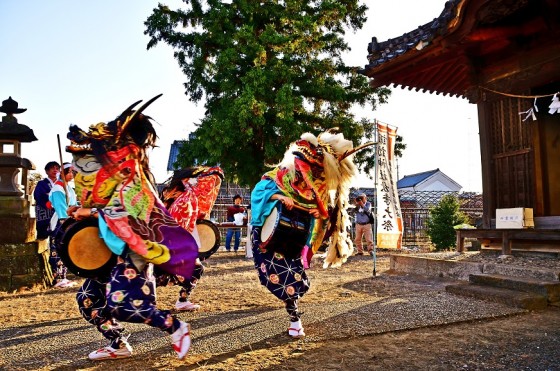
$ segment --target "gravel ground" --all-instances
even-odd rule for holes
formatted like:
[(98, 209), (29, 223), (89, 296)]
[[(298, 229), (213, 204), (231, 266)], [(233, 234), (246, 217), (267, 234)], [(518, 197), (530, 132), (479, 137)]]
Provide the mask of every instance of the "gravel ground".
[[(560, 310), (556, 308), (535, 312), (453, 295), (445, 291), (446, 280), (388, 274), (388, 253), (380, 252), (377, 263), (378, 277), (371, 276), (372, 260), (368, 256), (353, 257), (339, 270), (311, 268), (312, 289), (302, 301), (301, 306), (307, 338), (295, 342), (286, 336), (286, 316), (281, 304), (257, 284), (251, 261), (241, 256), (218, 254), (210, 260), (209, 269), (195, 292), (195, 299), (203, 304), (203, 309), (194, 313), (178, 313), (179, 318), (189, 321), (193, 329), (193, 347), (184, 361), (178, 361), (171, 350), (169, 337), (144, 325), (126, 324), (135, 353), (130, 359), (95, 363), (86, 359), (86, 353), (106, 344), (95, 330), (80, 318), (73, 304), (75, 289), (54, 290), (0, 295), (0, 370), (86, 370), (109, 369), (132, 370), (159, 369), (258, 370), (400, 369), (463, 370), (470, 369), (539, 370), (560, 370)], [(178, 290), (174, 287), (159, 288), (161, 306), (171, 305)]]

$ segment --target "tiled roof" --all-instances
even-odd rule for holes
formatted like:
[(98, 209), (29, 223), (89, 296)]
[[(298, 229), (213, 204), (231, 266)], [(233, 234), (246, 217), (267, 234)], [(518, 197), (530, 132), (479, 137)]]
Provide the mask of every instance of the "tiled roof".
[(425, 45), (429, 44), (435, 37), (444, 33), (447, 29), (450, 20), (455, 17), (457, 6), (462, 0), (450, 0), (445, 3), (445, 8), (439, 17), (423, 25), (412, 31), (406, 33), (401, 36), (382, 42), (378, 42), (376, 37), (372, 37), (372, 41), (368, 45), (368, 57), (369, 63), (366, 68), (372, 68), (404, 54), (413, 48), (417, 48), (421, 49)]
[(405, 176), (397, 182), (397, 189), (412, 187), (413, 187), (440, 171), (439, 168), (437, 169), (419, 173)]
[(444, 9), (436, 19), (400, 36), (380, 43), (374, 36), (368, 46), (368, 63), (360, 72), (371, 79), (370, 86), (374, 88), (391, 85), (412, 90), (466, 98), (472, 103), (478, 103), (482, 98), (481, 87), (520, 94), (534, 87), (549, 84), (557, 79), (558, 20), (554, 15), (559, 14), (560, 8), (558, 1), (536, 0), (450, 0), (445, 3)]

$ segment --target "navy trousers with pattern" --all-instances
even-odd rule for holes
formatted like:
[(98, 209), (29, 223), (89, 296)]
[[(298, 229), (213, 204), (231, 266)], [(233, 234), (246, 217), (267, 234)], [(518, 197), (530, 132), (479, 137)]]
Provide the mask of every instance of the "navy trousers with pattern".
[(78, 306), (83, 317), (89, 322), (95, 325), (105, 338), (111, 341), (111, 345), (118, 342), (124, 329), (119, 321), (138, 323), (145, 323), (150, 326), (158, 328), (170, 334), (180, 327), (180, 321), (171, 315), (169, 311), (158, 310), (156, 306), (156, 295), (152, 264), (147, 264), (144, 270), (139, 271), (129, 259), (119, 259), (119, 263), (112, 269), (110, 280), (103, 280), (87, 279), (80, 289), (77, 295)]
[(177, 285), (181, 287), (179, 295), (178, 301), (183, 302), (188, 301), (191, 293), (204, 273), (205, 269), (203, 265), (197, 263), (193, 272), (191, 279), (187, 280), (180, 276), (168, 274), (161, 271), (156, 271), (156, 286), (172, 286)]
[(310, 282), (303, 266), (301, 258), (290, 259), (279, 253), (260, 248), (261, 241), (260, 236), (262, 227), (253, 227), (251, 233), (254, 264), (259, 276), (260, 283), (268, 289), (271, 293), (284, 302), (291, 321), (296, 321), (300, 318), (301, 314), (298, 309), (298, 299), (302, 297), (310, 288)]

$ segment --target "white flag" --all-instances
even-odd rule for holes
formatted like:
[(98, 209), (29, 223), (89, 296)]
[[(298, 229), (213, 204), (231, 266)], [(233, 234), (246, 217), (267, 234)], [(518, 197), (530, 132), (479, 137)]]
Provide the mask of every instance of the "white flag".
[(396, 159), (394, 154), (394, 150), (396, 139), (396, 128), (389, 127), (388, 125), (377, 122), (378, 140), (376, 155), (377, 189), (377, 226), (376, 230), (377, 242), (377, 247), (389, 249), (401, 249), (402, 245), (402, 236), (403, 228), (402, 217), (398, 195), (396, 173)]

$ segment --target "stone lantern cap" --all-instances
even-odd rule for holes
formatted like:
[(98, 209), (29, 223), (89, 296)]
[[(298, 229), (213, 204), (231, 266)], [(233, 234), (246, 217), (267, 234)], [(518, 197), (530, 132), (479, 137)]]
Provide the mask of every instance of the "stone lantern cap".
[(2, 101), (2, 106), (0, 106), (0, 112), (2, 112), (8, 114), (16, 114), (25, 112), (27, 109), (22, 108), (18, 108), (18, 102), (12, 99), (11, 95), (7, 100)]
[(10, 97), (8, 99), (3, 101), (0, 107), (0, 112), (6, 113), (6, 115), (2, 117), (2, 121), (0, 123), (0, 138), (7, 140), (15, 140), (21, 142), (29, 142), (36, 141), (37, 139), (34, 134), (32, 129), (25, 125), (17, 123), (17, 119), (13, 115), (24, 112), (28, 109), (18, 108), (18, 103)]

